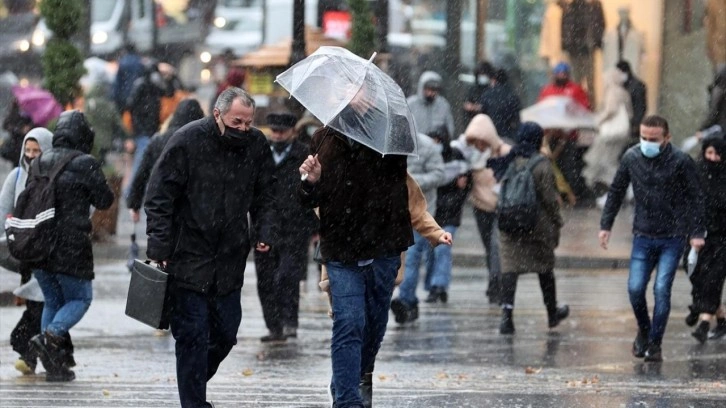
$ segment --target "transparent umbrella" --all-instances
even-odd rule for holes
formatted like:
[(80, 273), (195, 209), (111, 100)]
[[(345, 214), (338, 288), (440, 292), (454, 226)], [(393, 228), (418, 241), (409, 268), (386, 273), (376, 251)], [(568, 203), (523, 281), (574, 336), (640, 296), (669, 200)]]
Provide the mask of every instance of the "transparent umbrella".
[(522, 122), (531, 121), (537, 123), (544, 129), (562, 129), (566, 130), (583, 129), (597, 129), (597, 122), (594, 114), (580, 105), (571, 98), (567, 96), (551, 96), (521, 111), (520, 116)]
[(322, 122), (324, 126), (329, 126), (350, 138), (382, 154), (417, 155), (417, 150), (414, 121), (401, 88), (372, 62), (359, 57), (344, 48), (324, 46), (306, 58), (276, 77), (276, 81)]

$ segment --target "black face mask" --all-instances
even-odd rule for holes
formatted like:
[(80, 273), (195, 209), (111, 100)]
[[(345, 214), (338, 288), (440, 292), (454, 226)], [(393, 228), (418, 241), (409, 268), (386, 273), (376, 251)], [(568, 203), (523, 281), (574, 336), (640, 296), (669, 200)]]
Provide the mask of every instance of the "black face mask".
[(23, 159), (24, 163), (25, 163), (29, 166), (31, 163), (33, 159), (34, 158), (28, 157), (30, 156), (23, 155)]
[(426, 103), (429, 104), (433, 103), (436, 97), (434, 94), (434, 96), (430, 96), (428, 95), (424, 97)]
[(274, 151), (279, 154), (285, 151), (291, 143), (290, 141), (274, 141), (276, 142), (271, 142), (271, 145)]
[(249, 146), (252, 140), (252, 135), (251, 130), (244, 131), (237, 129), (228, 126), (222, 121), (225, 127), (225, 131), (221, 135), (223, 142), (231, 147), (242, 148)]
[(556, 78), (554, 81), (555, 85), (559, 87), (563, 87), (568, 84), (568, 79), (566, 78)]

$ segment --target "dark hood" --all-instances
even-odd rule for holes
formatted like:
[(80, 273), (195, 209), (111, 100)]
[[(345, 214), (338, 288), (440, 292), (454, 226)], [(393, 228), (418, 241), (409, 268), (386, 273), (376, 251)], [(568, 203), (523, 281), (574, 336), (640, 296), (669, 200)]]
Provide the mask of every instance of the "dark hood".
[(204, 113), (200, 105), (196, 99), (183, 99), (178, 105), (168, 125), (168, 130), (172, 133), (190, 122), (200, 119), (204, 117)]
[(95, 133), (86, 119), (84, 114), (77, 110), (73, 110), (63, 112), (58, 119), (53, 138), (53, 148), (65, 148), (78, 150), (89, 155), (93, 146)]

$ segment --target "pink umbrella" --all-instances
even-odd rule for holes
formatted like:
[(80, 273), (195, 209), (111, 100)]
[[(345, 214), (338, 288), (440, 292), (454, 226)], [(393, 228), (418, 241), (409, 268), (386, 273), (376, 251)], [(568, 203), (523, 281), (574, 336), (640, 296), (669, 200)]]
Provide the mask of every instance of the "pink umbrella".
[(52, 120), (58, 117), (63, 110), (61, 105), (56, 101), (51, 93), (43, 89), (32, 86), (25, 86), (13, 85), (12, 91), (18, 103), (21, 112), (28, 114), (36, 126), (46, 126)]

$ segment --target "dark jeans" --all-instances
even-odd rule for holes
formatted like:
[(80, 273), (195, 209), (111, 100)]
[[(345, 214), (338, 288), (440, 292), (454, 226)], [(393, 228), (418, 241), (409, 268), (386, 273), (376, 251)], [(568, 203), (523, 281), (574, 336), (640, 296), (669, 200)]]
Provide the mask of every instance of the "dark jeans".
[(170, 323), (172, 333), (176, 341), (176, 360), (178, 389), (182, 408), (212, 407), (206, 400), (206, 383), (216, 372), (219, 366), (237, 342), (237, 333), (241, 320), (241, 290), (237, 289), (231, 293), (221, 296), (211, 296), (185, 289), (172, 287), (172, 307)]
[(362, 401), (358, 387), (363, 370), (372, 368), (386, 330), (391, 300), (398, 268), (400, 264), (400, 256), (374, 259), (370, 265), (345, 264), (338, 262), (330, 262), (326, 264), (329, 276), (333, 315), (333, 331), (331, 345), (331, 355), (333, 375), (331, 384), (335, 392), (334, 399), (337, 408), (344, 408), (361, 405)]
[(568, 140), (562, 152), (556, 162), (568, 184), (569, 184), (578, 200), (591, 197), (591, 193), (588, 188), (582, 175), (582, 171), (584, 167), (584, 155), (589, 148), (577, 146), (576, 141)]
[(26, 309), (10, 335), (10, 342), (14, 351), (20, 354), (21, 357), (26, 357), (30, 358), (29, 351), (29, 340), (34, 336), (41, 333), (41, 319), (44, 306), (43, 302), (38, 302), (26, 300)]
[(499, 296), (499, 280), (501, 276), (501, 270), (499, 254), (499, 249), (497, 221), (496, 213), (484, 211), (474, 208), (473, 212), (481, 239), (486, 251), (486, 259), (489, 277), (489, 286), (487, 292), (487, 296)]
[(308, 258), (307, 249), (307, 241), (297, 246), (291, 245), (278, 249), (273, 249), (267, 253), (262, 253), (255, 251), (254, 256), (257, 275), (257, 287), (266, 326), (271, 333), (282, 333), (283, 327), (298, 328), (298, 322), (300, 291), (299, 282), (306, 271)]
[[(628, 283), (628, 291), (631, 304), (640, 330), (649, 330), (649, 341), (656, 344), (660, 344), (665, 331), (670, 311), (670, 302), (672, 286), (678, 264), (683, 251), (685, 238), (680, 237), (664, 238), (651, 238), (635, 235), (633, 242)], [(648, 307), (646, 299), (646, 290), (651, 274), (656, 268), (656, 275), (653, 288), (655, 304), (653, 314), (652, 325), (648, 312)]]

